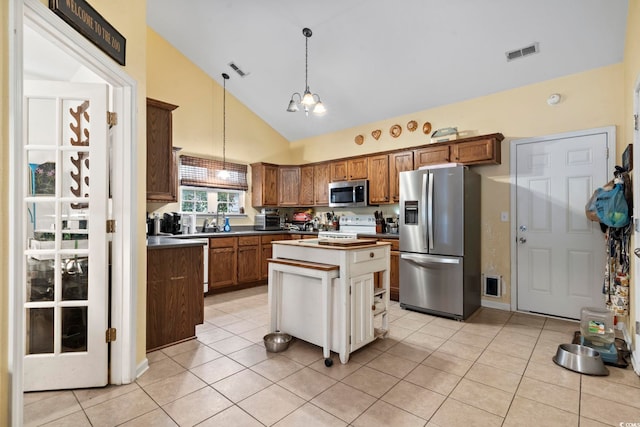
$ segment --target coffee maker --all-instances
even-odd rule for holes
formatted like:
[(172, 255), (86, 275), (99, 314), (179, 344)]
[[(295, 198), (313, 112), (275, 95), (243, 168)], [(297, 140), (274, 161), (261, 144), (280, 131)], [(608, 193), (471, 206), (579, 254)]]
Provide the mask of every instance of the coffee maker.
[(174, 212), (172, 213), (165, 213), (162, 222), (161, 231), (165, 233), (169, 233), (174, 235), (181, 234), (181, 214)]

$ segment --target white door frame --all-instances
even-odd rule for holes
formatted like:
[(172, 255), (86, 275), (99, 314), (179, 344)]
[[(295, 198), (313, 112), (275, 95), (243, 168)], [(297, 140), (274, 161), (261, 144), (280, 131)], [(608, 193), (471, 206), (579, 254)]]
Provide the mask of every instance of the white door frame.
[[(633, 286), (632, 293), (636, 296), (630, 303), (635, 314), (635, 324), (629, 325), (627, 329), (629, 334), (634, 333), (635, 337), (624, 337), (636, 345), (632, 349), (632, 363), (635, 373), (640, 375), (640, 322), (639, 318), (640, 314), (640, 257), (633, 255)], [(640, 243), (640, 202), (640, 184), (636, 183), (633, 187), (633, 195), (634, 203), (633, 212), (634, 224), (632, 236), (634, 249), (639, 247)], [(632, 154), (633, 162), (637, 170), (640, 165), (640, 129), (640, 122), (634, 123), (633, 138), (634, 149)], [(633, 96), (634, 113), (635, 117), (640, 117), (640, 74), (636, 79)]]
[(26, 279), (23, 272), (24, 246), (20, 232), (26, 214), (20, 209), (23, 174), (13, 170), (14, 165), (23, 165), (23, 65), (23, 25), (27, 25), (43, 35), (107, 82), (113, 89), (113, 110), (118, 113), (119, 123), (114, 129), (112, 153), (113, 163), (113, 193), (112, 212), (117, 224), (117, 231), (112, 238), (113, 255), (112, 260), (111, 325), (117, 329), (117, 340), (111, 344), (110, 383), (117, 384), (132, 382), (136, 376), (136, 304), (137, 262), (136, 241), (137, 195), (135, 183), (137, 179), (136, 135), (137, 131), (137, 82), (114, 62), (37, 0), (9, 0), (8, 32), (9, 44), (9, 154), (10, 176), (14, 177), (9, 189), (9, 230), (10, 234), (9, 267), (10, 283), (16, 284), (9, 287), (8, 316), (9, 347), (8, 362), (10, 381), (11, 425), (23, 425), (23, 371), (24, 343), (23, 294), (21, 290)]
[[(511, 285), (510, 283), (511, 297), (511, 311), (518, 311), (517, 298), (517, 250), (518, 246), (516, 241), (517, 237), (517, 227), (516, 214), (517, 210), (516, 201), (516, 194), (517, 190), (516, 185), (516, 145), (540, 142), (562, 138), (577, 137), (599, 133), (607, 133), (609, 140), (614, 142), (613, 147), (608, 147), (614, 151), (609, 153), (607, 163), (608, 175), (612, 176), (615, 167), (616, 131), (615, 125), (606, 127), (596, 128), (578, 131), (566, 132), (555, 134), (515, 140), (510, 141), (510, 217), (511, 218), (510, 231)], [(604, 181), (602, 185), (607, 184)]]

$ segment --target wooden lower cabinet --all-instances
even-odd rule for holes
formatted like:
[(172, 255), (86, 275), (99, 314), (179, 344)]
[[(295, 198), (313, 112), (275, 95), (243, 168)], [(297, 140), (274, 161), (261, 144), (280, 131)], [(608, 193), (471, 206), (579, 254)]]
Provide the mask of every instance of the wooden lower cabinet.
[(209, 290), (217, 288), (231, 286), (237, 284), (237, 251), (238, 237), (226, 237), (224, 238), (209, 238)]
[(248, 283), (257, 281), (261, 279), (261, 266), (260, 261), (261, 253), (260, 236), (248, 236), (244, 237), (238, 237), (237, 258), (237, 268), (238, 266), (237, 280), (238, 284)]
[(272, 242), (280, 240), (289, 240), (289, 234), (276, 234), (274, 235), (268, 235), (260, 236), (261, 250), (261, 275), (260, 279), (264, 280), (268, 280), (268, 259), (272, 257)]
[(147, 274), (146, 349), (150, 351), (195, 337), (195, 326), (204, 322), (204, 298), (202, 290), (203, 276), (203, 254), (202, 245), (189, 247), (148, 249), (147, 258)]

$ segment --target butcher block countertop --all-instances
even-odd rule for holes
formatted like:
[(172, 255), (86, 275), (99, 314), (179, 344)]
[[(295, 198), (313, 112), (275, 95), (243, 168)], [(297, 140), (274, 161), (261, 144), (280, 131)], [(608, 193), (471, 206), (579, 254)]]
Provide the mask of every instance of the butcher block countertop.
[(392, 244), (389, 242), (381, 242), (371, 239), (335, 239), (327, 238), (325, 239), (314, 239), (292, 240), (288, 240), (273, 242), (278, 244), (295, 246), (312, 247), (325, 249), (344, 250), (355, 250)]

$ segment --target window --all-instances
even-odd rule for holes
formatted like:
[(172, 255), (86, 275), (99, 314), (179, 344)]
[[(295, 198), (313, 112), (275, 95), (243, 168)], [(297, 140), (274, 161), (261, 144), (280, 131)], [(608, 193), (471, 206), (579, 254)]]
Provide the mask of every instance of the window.
[(235, 191), (231, 190), (210, 188), (181, 186), (181, 196), (180, 200), (181, 212), (186, 213), (223, 213), (229, 215), (235, 215), (244, 214), (244, 191)]
[[(188, 156), (181, 156), (179, 171), (181, 189), (180, 194), (180, 201), (181, 211), (185, 213), (224, 213), (228, 215), (244, 214), (244, 203), (245, 193), (248, 188), (247, 179), (247, 166), (238, 164)], [(220, 174), (223, 169), (227, 174)]]

